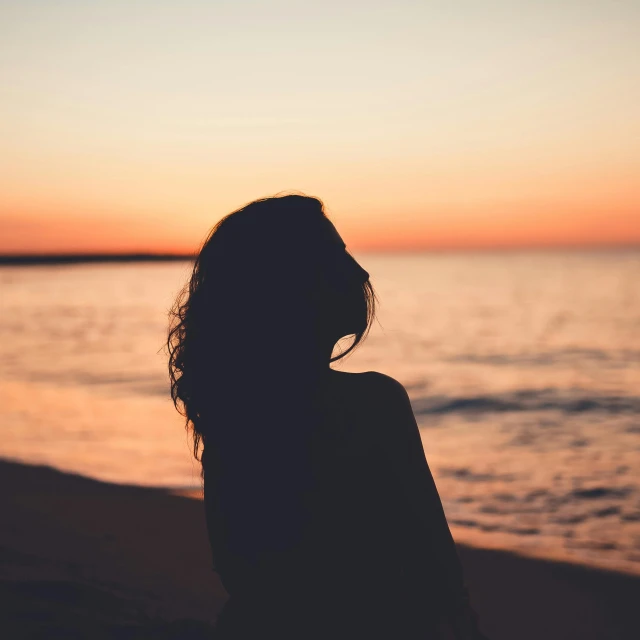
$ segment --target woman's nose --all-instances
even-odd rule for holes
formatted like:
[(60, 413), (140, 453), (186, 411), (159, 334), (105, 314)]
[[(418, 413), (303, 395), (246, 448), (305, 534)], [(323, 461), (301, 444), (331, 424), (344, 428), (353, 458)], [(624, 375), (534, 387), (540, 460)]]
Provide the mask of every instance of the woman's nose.
[(356, 273), (359, 279), (365, 282), (369, 279), (370, 275), (352, 256), (350, 256), (357, 269)]

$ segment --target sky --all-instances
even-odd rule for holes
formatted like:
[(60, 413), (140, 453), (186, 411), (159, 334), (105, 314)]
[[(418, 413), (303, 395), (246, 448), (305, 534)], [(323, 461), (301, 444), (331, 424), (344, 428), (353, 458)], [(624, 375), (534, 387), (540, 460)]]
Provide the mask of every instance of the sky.
[(351, 248), (382, 250), (465, 249), (640, 244), (640, 3), (635, 0), (483, 0), (385, 0), (261, 1), (255, 0), (0, 0), (0, 253), (195, 251), (215, 221), (250, 200), (285, 191), (300, 191), (323, 198), (330, 216)]

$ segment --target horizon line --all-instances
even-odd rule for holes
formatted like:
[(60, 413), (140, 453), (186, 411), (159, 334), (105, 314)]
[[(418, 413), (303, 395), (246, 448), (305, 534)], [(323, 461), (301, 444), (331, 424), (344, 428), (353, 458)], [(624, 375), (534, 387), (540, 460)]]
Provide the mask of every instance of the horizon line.
[(195, 254), (179, 253), (156, 253), (152, 252), (114, 253), (101, 252), (91, 253), (51, 252), (53, 253), (30, 253), (0, 254), (0, 266), (17, 266), (60, 264), (119, 262), (149, 262), (182, 261), (195, 258)]
[[(42, 265), (96, 263), (161, 262), (186, 261), (195, 259), (197, 252), (190, 253), (148, 252), (57, 252), (35, 253), (8, 253), (0, 254), (0, 266), (19, 266)], [(376, 248), (372, 247), (359, 249), (353, 249), (354, 253), (367, 254), (386, 254), (399, 255), (465, 253), (471, 254), (478, 253), (520, 253), (535, 252), (539, 253), (570, 252), (575, 253), (584, 252), (640, 250), (640, 242), (622, 244), (616, 243), (601, 244), (569, 245), (498, 246), (454, 247)]]

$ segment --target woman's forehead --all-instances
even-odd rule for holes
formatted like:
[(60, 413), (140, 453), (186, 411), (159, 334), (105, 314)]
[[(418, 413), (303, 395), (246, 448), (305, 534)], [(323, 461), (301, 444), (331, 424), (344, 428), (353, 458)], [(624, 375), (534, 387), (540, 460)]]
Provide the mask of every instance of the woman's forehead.
[(326, 226), (330, 240), (334, 242), (341, 247), (346, 247), (346, 244), (333, 224), (330, 220), (326, 219)]

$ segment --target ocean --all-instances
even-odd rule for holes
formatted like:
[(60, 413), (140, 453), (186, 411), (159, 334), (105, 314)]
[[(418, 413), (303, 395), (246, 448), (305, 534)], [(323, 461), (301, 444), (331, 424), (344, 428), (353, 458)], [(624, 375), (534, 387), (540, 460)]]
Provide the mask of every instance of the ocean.
[[(367, 341), (338, 368), (349, 371), (379, 370), (400, 380), (409, 391), (427, 455), (456, 541), (640, 573), (640, 250), (358, 255), (371, 276), (380, 301), (379, 319)], [(192, 458), (190, 440), (170, 400), (164, 345), (169, 307), (189, 273), (189, 262), (0, 267), (0, 457), (39, 463), (109, 481), (187, 490), (200, 487), (199, 466)]]

